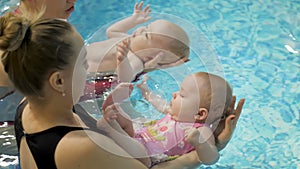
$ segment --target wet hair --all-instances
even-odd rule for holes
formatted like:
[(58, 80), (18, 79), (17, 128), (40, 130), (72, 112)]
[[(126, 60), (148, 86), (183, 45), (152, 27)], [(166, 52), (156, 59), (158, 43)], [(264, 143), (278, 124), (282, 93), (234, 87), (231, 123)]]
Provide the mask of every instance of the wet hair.
[(200, 99), (200, 106), (204, 107), (205, 108), (210, 112), (208, 113), (222, 113), (222, 114), (218, 116), (222, 117), (221, 116), (225, 117), (229, 115), (230, 109), (229, 111), (229, 106), (231, 102), (232, 97), (232, 89), (230, 85), (226, 80), (219, 76), (210, 73), (204, 72), (198, 72), (194, 74), (198, 79), (197, 80), (202, 82), (200, 83), (204, 83), (205, 89), (199, 89), (200, 95), (204, 97), (206, 101), (204, 101)]
[(73, 43), (71, 38), (70, 33), (74, 32), (70, 24), (65, 21), (58, 19), (38, 19), (32, 22), (23, 17), (15, 16), (10, 13), (8, 13), (0, 18), (0, 48), (3, 52), (1, 60), (10, 79), (16, 88), (26, 96), (42, 96), (42, 90), (45, 82), (53, 71), (59, 70), (63, 70), (69, 63), (74, 50), (72, 47)]

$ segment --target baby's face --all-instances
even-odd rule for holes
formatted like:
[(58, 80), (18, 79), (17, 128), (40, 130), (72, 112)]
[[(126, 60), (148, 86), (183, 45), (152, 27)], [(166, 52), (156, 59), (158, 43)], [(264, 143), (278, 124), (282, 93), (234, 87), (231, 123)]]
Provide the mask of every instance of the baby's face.
[(169, 23), (164, 21), (159, 20), (154, 22), (153, 22), (146, 26), (138, 28), (133, 34), (131, 41), (131, 50), (137, 55), (145, 62), (146, 62), (153, 59), (160, 52), (164, 52), (164, 54), (158, 65), (165, 66), (169, 64), (174, 63), (179, 60), (181, 59), (170, 51), (170, 43), (171, 43), (173, 39), (169, 37), (169, 32), (173, 31), (172, 30), (171, 27)]
[(182, 83), (179, 91), (173, 93), (173, 97), (171, 101), (171, 112), (170, 114), (174, 120), (178, 121), (187, 122), (195, 122), (195, 120), (194, 115), (197, 113), (200, 106), (199, 104), (200, 102), (199, 90), (202, 86), (202, 83), (198, 84), (193, 75), (189, 75), (191, 76), (186, 77)]

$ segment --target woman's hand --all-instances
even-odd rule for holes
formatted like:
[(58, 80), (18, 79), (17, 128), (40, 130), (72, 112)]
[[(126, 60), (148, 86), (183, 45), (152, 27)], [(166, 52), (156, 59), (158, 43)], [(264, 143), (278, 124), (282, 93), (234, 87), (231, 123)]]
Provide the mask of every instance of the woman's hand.
[(214, 134), (216, 137), (216, 145), (219, 151), (223, 149), (227, 144), (230, 140), (236, 127), (236, 125), (240, 116), (245, 100), (244, 98), (239, 100), (238, 104), (236, 108), (234, 108), (236, 100), (236, 96), (233, 96), (230, 107), (228, 107), (232, 110), (232, 114), (228, 116), (225, 120), (220, 121), (220, 122), (217, 128), (214, 133)]
[(144, 2), (143, 1), (139, 3), (136, 3), (134, 7), (134, 12), (132, 16), (135, 18), (136, 24), (141, 24), (150, 20), (152, 18), (148, 15), (151, 13), (150, 5), (147, 5), (143, 10), (143, 6)]

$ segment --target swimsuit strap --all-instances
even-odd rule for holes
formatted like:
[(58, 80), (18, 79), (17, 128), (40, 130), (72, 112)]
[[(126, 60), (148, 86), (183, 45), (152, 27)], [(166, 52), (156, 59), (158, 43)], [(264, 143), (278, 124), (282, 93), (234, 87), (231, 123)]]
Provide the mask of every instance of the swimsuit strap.
[(84, 127), (62, 126), (55, 126), (51, 128), (44, 130), (40, 132), (32, 133), (26, 133), (23, 127), (22, 120), (22, 114), (24, 109), (27, 104), (27, 100), (25, 100), (17, 107), (17, 113), (15, 119), (15, 132), (18, 149), (20, 152), (20, 145), (23, 135), (25, 138), (31, 153), (32, 153), (34, 160), (38, 168), (47, 169), (57, 169), (56, 165), (54, 155), (55, 157), (55, 151), (58, 144), (63, 137), (70, 132), (80, 130), (88, 130), (96, 132), (103, 134), (96, 126), (96, 120), (89, 116), (86, 111), (85, 111), (79, 106), (74, 106), (73, 110), (78, 111), (78, 114), (89, 128)]

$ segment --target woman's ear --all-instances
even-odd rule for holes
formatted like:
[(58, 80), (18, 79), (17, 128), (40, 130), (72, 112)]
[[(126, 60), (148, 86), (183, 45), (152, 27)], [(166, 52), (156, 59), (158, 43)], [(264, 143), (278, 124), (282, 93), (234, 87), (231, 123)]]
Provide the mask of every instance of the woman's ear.
[(55, 90), (60, 93), (63, 93), (64, 91), (64, 80), (61, 72), (55, 71), (57, 72), (52, 73), (49, 78), (49, 82), (51, 87)]
[(194, 120), (200, 121), (204, 121), (204, 123), (208, 115), (208, 110), (205, 108), (199, 108), (198, 112), (196, 113), (194, 117), (196, 119)]

